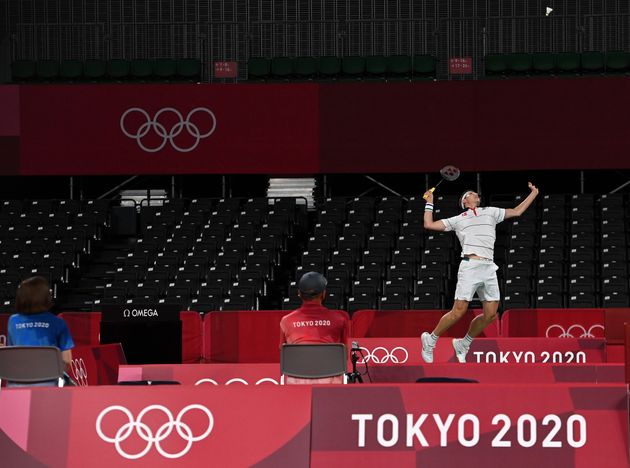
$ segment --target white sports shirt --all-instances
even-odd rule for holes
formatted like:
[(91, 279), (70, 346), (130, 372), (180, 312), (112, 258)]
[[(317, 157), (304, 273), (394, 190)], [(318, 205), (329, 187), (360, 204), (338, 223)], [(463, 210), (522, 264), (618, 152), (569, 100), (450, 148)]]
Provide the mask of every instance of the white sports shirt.
[(505, 219), (505, 209), (493, 207), (479, 207), (474, 210), (469, 209), (459, 215), (447, 218), (441, 220), (445, 227), (445, 231), (455, 231), (462, 248), (462, 256), (472, 254), (489, 259), (493, 259), (494, 244), (496, 237), (496, 225)]

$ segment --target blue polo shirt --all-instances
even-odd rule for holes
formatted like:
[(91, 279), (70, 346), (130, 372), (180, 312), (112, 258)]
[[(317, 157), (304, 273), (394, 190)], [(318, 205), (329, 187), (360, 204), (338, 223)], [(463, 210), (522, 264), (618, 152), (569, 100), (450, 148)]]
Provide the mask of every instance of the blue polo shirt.
[(15, 314), (10, 317), (8, 323), (8, 346), (54, 346), (58, 348), (62, 351), (68, 350), (74, 347), (74, 343), (66, 323), (60, 318), (49, 312), (44, 312), (35, 314)]

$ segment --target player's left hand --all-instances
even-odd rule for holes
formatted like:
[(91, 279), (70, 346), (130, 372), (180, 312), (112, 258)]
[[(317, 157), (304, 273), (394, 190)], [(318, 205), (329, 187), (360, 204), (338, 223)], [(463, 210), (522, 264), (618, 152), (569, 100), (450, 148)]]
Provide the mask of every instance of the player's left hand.
[(538, 188), (531, 182), (528, 182), (528, 186), (532, 193), (535, 193), (537, 195), (539, 192)]

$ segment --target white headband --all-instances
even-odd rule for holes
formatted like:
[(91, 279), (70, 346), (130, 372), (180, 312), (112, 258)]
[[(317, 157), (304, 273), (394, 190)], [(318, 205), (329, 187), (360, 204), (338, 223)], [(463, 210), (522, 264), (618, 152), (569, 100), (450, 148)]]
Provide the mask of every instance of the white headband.
[(460, 206), (462, 210), (465, 209), (464, 202), (467, 196), (474, 192), (471, 190), (467, 191), (462, 195), (462, 196), (460, 200)]

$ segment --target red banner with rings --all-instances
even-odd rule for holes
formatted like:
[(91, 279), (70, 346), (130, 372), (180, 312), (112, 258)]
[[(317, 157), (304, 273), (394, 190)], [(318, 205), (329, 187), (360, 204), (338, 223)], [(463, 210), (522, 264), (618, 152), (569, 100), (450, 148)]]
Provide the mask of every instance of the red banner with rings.
[(0, 450), (3, 466), (64, 466), (69, 467), (158, 466), (276, 466), (309, 467), (311, 396), (309, 387), (257, 388), (229, 387), (211, 388), (170, 386), (166, 387), (111, 387), (67, 389), (7, 390), (0, 391)]
[(605, 309), (515, 309), (505, 311), (501, 318), (502, 336), (513, 337), (584, 338), (604, 338)]
[(22, 174), (139, 174), (256, 173), (319, 172), (319, 134), (318, 95), (316, 85), (282, 86), (184, 85), (90, 85), (21, 87), (20, 170)]
[(111, 387), (60, 389), (51, 388), (4, 390), (0, 394), (0, 450), (3, 466), (31, 466), (104, 467), (115, 466), (206, 466), (313, 467), (326, 466), (436, 466), (451, 465), (502, 466), (553, 467), (628, 466), (628, 402), (626, 385), (542, 384), (520, 385), (464, 384), (416, 384), (412, 385), (243, 387)]
[[(560, 339), (530, 338), (477, 338), (472, 343), (466, 358), (467, 363), (514, 364), (577, 364), (606, 362), (606, 347), (603, 339), (586, 339), (564, 338)], [(360, 364), (365, 360), (371, 366), (394, 365), (413, 365), (424, 364), (421, 355), (421, 343), (419, 338), (360, 338), (351, 340), (357, 341), (363, 353), (363, 357), (359, 360)], [(452, 344), (452, 338), (444, 337), (439, 339), (434, 350), (434, 363), (457, 363)]]
[[(623, 78), (479, 81), (427, 83), (332, 83), (212, 85), (178, 84), (96, 84), (13, 86), (0, 88), (0, 174), (46, 175), (133, 174), (287, 174), (435, 172), (445, 163), (429, 155), (448, 155), (449, 162), (464, 171), (575, 169), (617, 169), (630, 167), (630, 160), (618, 156), (630, 152), (630, 137), (625, 110), (630, 107), (630, 82)], [(593, 138), (575, 138), (590, 134)]]
[(278, 363), (256, 363), (248, 364), (234, 363), (230, 364), (193, 364), (171, 365), (167, 364), (155, 365), (128, 365), (120, 367), (118, 381), (174, 381), (187, 385), (220, 386), (227, 385), (248, 385), (252, 386), (267, 385), (282, 385), (284, 381), (280, 374), (280, 367)]

